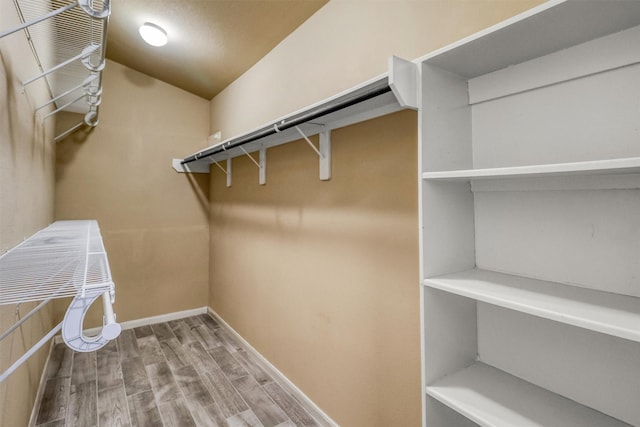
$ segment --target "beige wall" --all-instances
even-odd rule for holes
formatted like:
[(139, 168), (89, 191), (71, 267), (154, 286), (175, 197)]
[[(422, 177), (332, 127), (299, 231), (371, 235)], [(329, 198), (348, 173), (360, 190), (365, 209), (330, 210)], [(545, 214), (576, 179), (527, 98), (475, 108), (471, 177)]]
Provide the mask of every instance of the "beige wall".
[[(35, 119), (34, 108), (47, 100), (50, 95), (45, 85), (40, 82), (35, 83), (23, 91), (20, 82), (39, 73), (23, 32), (0, 39), (0, 255), (48, 224), (53, 221), (54, 192), (54, 169), (53, 120), (43, 124), (42, 119)], [(0, 426), (22, 426), (27, 425), (49, 347), (45, 346), (0, 385)], [(52, 310), (47, 306), (0, 343), (0, 371), (4, 372), (11, 364), (52, 328)], [(0, 306), (0, 332), (6, 331), (17, 319), (30, 311), (36, 303), (20, 304), (18, 315), (15, 305)], [(12, 0), (0, 0), (0, 29), (4, 30), (19, 24)]]
[[(415, 112), (403, 112), (333, 131), (333, 178), (327, 183), (317, 179), (317, 157), (301, 142), (268, 150), (267, 186), (258, 186), (256, 167), (244, 158), (233, 161), (233, 188), (225, 188), (223, 174), (213, 167), (211, 177), (211, 223), (210, 305), (241, 334), (342, 426), (420, 426), (420, 383), (417, 186), (417, 125)], [(332, 0), (256, 65), (211, 101), (211, 131), (222, 130), (224, 138), (250, 129), (383, 73), (390, 54), (412, 59), (536, 5), (541, 1), (510, 0), (376, 1)]]
[[(170, 163), (171, 159), (195, 151), (205, 145), (209, 122), (207, 101), (109, 60), (104, 72), (103, 93), (98, 126), (89, 133), (76, 133), (58, 144), (56, 178), (56, 219), (98, 219), (104, 239), (116, 288), (115, 310), (119, 320), (124, 321), (204, 306), (207, 302), (208, 254), (208, 177), (174, 173)], [(61, 120), (60, 132), (78, 119), (69, 114)], [(101, 320), (99, 309), (91, 318), (91, 326)], [(65, 305), (57, 304), (58, 316), (62, 316)]]

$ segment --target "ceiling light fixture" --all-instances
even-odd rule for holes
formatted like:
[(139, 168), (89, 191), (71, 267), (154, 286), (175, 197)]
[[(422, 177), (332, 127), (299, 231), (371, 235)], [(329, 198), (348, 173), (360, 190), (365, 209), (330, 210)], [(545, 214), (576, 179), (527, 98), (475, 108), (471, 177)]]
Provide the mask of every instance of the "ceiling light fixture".
[(168, 40), (167, 34), (165, 30), (159, 26), (152, 23), (146, 22), (139, 28), (139, 32), (144, 41), (153, 46), (159, 47), (167, 44)]

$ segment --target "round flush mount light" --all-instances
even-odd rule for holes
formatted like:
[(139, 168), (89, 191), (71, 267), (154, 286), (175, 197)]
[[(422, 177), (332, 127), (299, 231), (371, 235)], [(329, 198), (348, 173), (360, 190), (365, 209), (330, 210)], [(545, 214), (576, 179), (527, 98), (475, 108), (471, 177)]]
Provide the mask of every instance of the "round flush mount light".
[(163, 46), (168, 43), (168, 39), (166, 31), (158, 25), (152, 23), (146, 22), (139, 28), (139, 32), (142, 38), (149, 44), (156, 47)]

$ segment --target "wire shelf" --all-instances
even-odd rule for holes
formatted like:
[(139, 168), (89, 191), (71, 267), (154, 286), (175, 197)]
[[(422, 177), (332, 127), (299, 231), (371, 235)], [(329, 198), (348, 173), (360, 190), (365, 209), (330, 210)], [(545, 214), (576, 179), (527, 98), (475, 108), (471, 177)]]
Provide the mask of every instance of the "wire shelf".
[(93, 220), (81, 220), (76, 221), (58, 221), (37, 233), (0, 257), (0, 305), (36, 301), (82, 295), (89, 289), (94, 290), (113, 291), (114, 287), (106, 254), (97, 222)]

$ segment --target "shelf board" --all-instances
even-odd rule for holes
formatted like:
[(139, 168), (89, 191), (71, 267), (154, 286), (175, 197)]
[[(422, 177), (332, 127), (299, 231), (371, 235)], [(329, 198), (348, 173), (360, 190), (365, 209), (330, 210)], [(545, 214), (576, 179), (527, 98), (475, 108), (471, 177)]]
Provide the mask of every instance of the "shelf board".
[(477, 169), (423, 172), (423, 179), (430, 180), (462, 181), (469, 180), (507, 178), (544, 177), (580, 175), (604, 175), (640, 173), (640, 157), (578, 162), (523, 166)]
[(430, 278), (423, 281), (426, 286), (502, 307), (567, 324), (630, 340), (640, 342), (640, 298), (594, 290), (479, 269)]
[(571, 427), (609, 427), (628, 426), (628, 424), (587, 407), (480, 362), (437, 381), (426, 389), (427, 394), (483, 427), (515, 426), (524, 427), (556, 426)]

